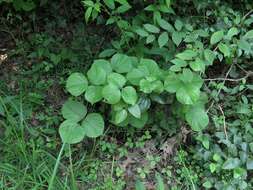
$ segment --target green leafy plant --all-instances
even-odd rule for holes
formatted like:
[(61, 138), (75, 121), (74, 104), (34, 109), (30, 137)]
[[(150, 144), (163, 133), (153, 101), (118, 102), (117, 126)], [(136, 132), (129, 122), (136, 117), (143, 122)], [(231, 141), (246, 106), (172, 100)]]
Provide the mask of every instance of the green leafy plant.
[[(73, 144), (82, 141), (85, 136), (95, 138), (103, 134), (104, 128), (104, 121), (101, 115), (97, 113), (91, 113), (87, 114), (87, 108), (82, 103), (75, 101), (71, 100), (67, 100), (69, 101), (66, 101), (62, 108), (62, 114), (63, 116), (66, 120), (60, 125), (59, 132), (63, 142), (66, 143)], [(73, 92), (73, 86), (69, 86), (71, 87), (67, 89), (71, 92)], [(81, 124), (78, 123), (81, 121)]]
[(47, 0), (0, 0), (0, 6), (3, 3), (12, 3), (13, 6), (16, 11), (26, 11), (26, 12), (34, 10), (36, 7), (36, 6), (40, 5), (41, 6), (46, 4), (47, 2)]
[[(235, 27), (239, 24), (237, 20), (234, 20), (235, 25), (228, 28), (207, 30), (198, 26), (186, 19), (178, 17), (173, 22), (169, 21), (170, 17), (174, 12), (170, 3), (166, 1), (160, 1), (155, 4), (144, 3), (141, 1), (133, 3), (117, 0), (112, 0), (108, 1), (82, 1), (86, 9), (85, 16), (87, 23), (91, 16), (93, 21), (99, 17), (102, 12), (108, 13), (109, 17), (104, 23), (111, 25), (116, 24), (116, 27), (121, 31), (120, 40), (112, 42), (113, 49), (106, 50), (100, 54), (101, 59), (95, 60), (86, 74), (76, 73), (70, 75), (67, 81), (67, 87), (69, 92), (74, 96), (78, 96), (85, 92), (85, 100), (92, 104), (108, 105), (110, 108), (110, 116), (109, 121), (115, 125), (122, 126), (130, 125), (140, 129), (148, 122), (150, 113), (150, 107), (143, 107), (141, 104), (143, 98), (149, 99), (153, 106), (160, 104), (152, 97), (171, 96), (175, 95), (175, 99), (172, 104), (176, 110), (178, 116), (186, 121), (193, 130), (198, 132), (203, 130), (209, 125), (209, 118), (205, 110), (205, 104), (208, 99), (205, 93), (201, 92), (204, 81), (202, 77), (206, 69), (217, 60), (231, 64), (235, 56), (241, 56), (242, 52), (249, 53), (251, 52), (248, 40), (252, 39), (252, 31), (244, 32)], [(135, 17), (125, 17), (126, 12), (131, 13), (132, 8), (139, 3), (142, 4), (143, 8)], [(128, 43), (134, 44), (129, 50)], [(150, 59), (151, 54), (158, 57)], [(125, 49), (128, 53), (123, 54)], [(142, 19), (140, 14), (144, 14)], [(150, 45), (154, 46), (150, 49)], [(239, 47), (239, 51), (235, 50)]]

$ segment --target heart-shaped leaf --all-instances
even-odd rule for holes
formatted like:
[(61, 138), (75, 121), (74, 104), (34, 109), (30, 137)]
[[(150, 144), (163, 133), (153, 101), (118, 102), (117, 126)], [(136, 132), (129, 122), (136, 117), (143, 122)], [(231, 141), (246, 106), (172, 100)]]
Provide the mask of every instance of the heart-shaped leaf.
[(60, 136), (63, 142), (66, 143), (73, 144), (78, 143), (83, 140), (84, 136), (85, 136), (85, 132), (83, 128), (78, 124), (74, 121), (70, 120), (65, 120), (60, 126), (59, 130)]
[(219, 42), (223, 39), (224, 33), (224, 32), (225, 31), (221, 30), (219, 31), (218, 31), (212, 34), (210, 41), (211, 45), (215, 44)]
[(115, 85), (109, 84), (110, 85), (106, 85), (102, 90), (102, 94), (105, 99), (106, 100), (108, 104), (115, 104), (119, 102), (121, 98), (121, 93), (119, 89)]
[(103, 97), (102, 94), (102, 87), (100, 86), (89, 86), (86, 91), (85, 94), (85, 99), (92, 104), (93, 104), (100, 101), (100, 99), (101, 101)]
[(118, 73), (126, 73), (132, 70), (133, 66), (132, 64), (132, 60), (129, 56), (122, 54), (116, 54), (112, 57), (111, 62), (111, 63), (113, 70), (117, 72)]
[(128, 110), (134, 117), (139, 118), (141, 117), (141, 112), (140, 108), (138, 104), (134, 105), (128, 108)]
[(120, 88), (121, 88), (125, 85), (126, 81), (125, 77), (123, 75), (116, 73), (110, 73), (107, 78), (108, 83), (111, 84), (112, 84)]
[(139, 128), (143, 128), (148, 120), (148, 114), (149, 113), (145, 112), (141, 115), (141, 118), (137, 118), (133, 116), (130, 115), (129, 122), (131, 125), (135, 127), (141, 129)]
[(190, 126), (191, 126), (192, 130), (196, 131), (200, 131), (204, 129), (205, 129), (209, 122), (209, 119), (207, 114), (204, 109), (198, 106), (191, 106), (193, 107), (189, 109), (186, 114), (186, 120)]
[(128, 86), (122, 89), (122, 97), (125, 102), (129, 104), (134, 105), (136, 102), (138, 98), (136, 91), (132, 86)]
[(80, 102), (69, 100), (64, 103), (64, 104), (61, 111), (64, 118), (68, 120), (76, 121), (77, 122), (83, 119), (86, 114), (87, 114), (87, 110), (86, 106), (85, 106)]
[(106, 81), (107, 72), (100, 66), (96, 65), (92, 65), (90, 69), (88, 70), (87, 75), (90, 82), (95, 85), (101, 85), (105, 83)]
[(115, 115), (115, 124), (118, 124), (124, 121), (127, 117), (127, 115), (128, 115), (126, 110), (124, 109), (117, 111)]
[(103, 134), (104, 128), (104, 122), (103, 118), (100, 114), (96, 113), (91, 113), (87, 115), (87, 116), (82, 123), (82, 125), (81, 125), (85, 132), (85, 133), (88, 137), (95, 138)]
[(158, 38), (158, 43), (160, 48), (167, 44), (169, 38), (168, 37), (168, 33), (167, 32), (163, 32)]
[(86, 78), (83, 74), (79, 73), (74, 73), (70, 75), (67, 80), (66, 87), (67, 91), (72, 95), (74, 96), (78, 96), (82, 94), (86, 90), (88, 86), (88, 82)]

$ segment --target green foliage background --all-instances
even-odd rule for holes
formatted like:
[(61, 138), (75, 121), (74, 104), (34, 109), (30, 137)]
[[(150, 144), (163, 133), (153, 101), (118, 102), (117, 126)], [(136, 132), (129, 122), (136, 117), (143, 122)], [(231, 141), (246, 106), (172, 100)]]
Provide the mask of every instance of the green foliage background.
[(15, 0), (11, 1), (0, 1), (1, 26), (0, 31), (2, 35), (0, 71), (0, 155), (0, 189), (144, 189), (149, 187), (153, 189), (252, 189), (253, 151), (253, 95), (253, 67), (252, 63), (253, 49), (253, 5), (251, 1), (164, 0), (154, 1), (101, 0), (65, 1), (61, 2)]

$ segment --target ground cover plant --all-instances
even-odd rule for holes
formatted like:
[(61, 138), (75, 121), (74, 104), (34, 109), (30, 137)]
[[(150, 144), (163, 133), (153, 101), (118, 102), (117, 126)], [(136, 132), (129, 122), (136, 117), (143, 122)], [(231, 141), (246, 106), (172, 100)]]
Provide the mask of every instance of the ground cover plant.
[(178, 1), (168, 0), (151, 1), (147, 0), (92, 0), (59, 1), (31, 0), (2, 0), (0, 4), (0, 68), (0, 189), (88, 189), (93, 190), (154, 189), (158, 190), (205, 189), (229, 190), (252, 189), (253, 151), (253, 62), (253, 3), (249, 0), (231, 1), (182, 0)]

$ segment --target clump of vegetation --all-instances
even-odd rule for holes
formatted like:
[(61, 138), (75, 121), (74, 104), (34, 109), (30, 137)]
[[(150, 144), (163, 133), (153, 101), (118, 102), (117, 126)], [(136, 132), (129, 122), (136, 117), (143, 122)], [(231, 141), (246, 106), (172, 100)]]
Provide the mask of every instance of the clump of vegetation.
[(253, 95), (253, 68), (252, 64), (253, 50), (253, 4), (248, 0), (238, 2), (228, 1), (217, 1), (189, 0), (177, 1), (167, 0), (151, 1), (103, 0), (93, 1), (89, 0), (56, 2), (41, 0), (5, 0), (0, 2), (0, 32), (1, 36), (0, 53), (0, 127), (0, 160), (0, 189), (88, 189), (92, 190), (151, 189), (161, 190), (168, 189), (212, 189), (223, 190), (252, 189), (253, 151)]

